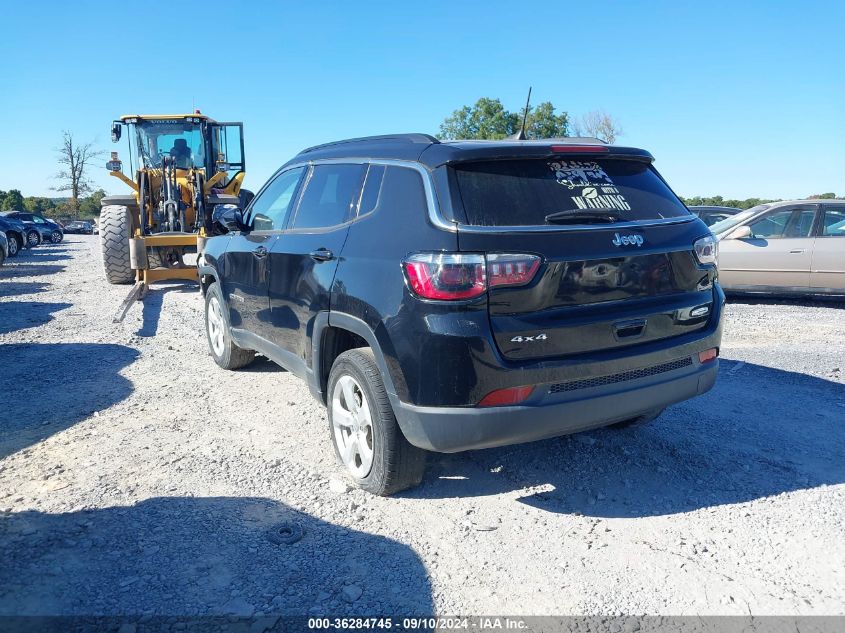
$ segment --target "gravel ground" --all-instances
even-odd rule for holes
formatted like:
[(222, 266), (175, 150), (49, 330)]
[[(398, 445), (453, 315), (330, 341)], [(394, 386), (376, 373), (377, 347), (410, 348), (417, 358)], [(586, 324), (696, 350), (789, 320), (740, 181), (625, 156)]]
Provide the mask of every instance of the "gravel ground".
[[(240, 372), (224, 372), (209, 357), (202, 329), (201, 297), (193, 286), (160, 286), (119, 325), (110, 320), (129, 288), (110, 286), (102, 278), (97, 237), (67, 236), (65, 243), (29, 251), (0, 269), (0, 394), (4, 397), (0, 445), (0, 614), (311, 614), (315, 613), (684, 614), (845, 614), (845, 305), (832, 303), (743, 301), (729, 303), (719, 385), (706, 396), (671, 408), (658, 421), (641, 428), (600, 431), (514, 447), (432, 457), (423, 486), (389, 500), (347, 489), (334, 462), (325, 414), (301, 382), (266, 360)], [(286, 527), (303, 536), (292, 544), (269, 538)]]

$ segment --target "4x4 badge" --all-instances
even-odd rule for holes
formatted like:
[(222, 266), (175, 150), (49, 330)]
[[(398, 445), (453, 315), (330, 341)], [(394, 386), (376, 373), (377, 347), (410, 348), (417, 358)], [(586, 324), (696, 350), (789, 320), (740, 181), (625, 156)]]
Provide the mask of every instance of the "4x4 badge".
[(545, 341), (549, 337), (544, 333), (533, 336), (521, 336), (521, 335), (513, 337), (510, 341), (518, 343), (525, 342)]
[(644, 238), (640, 235), (633, 234), (631, 235), (620, 235), (619, 233), (615, 233), (615, 238), (611, 241), (615, 246), (630, 245), (635, 245), (639, 248), (644, 242)]

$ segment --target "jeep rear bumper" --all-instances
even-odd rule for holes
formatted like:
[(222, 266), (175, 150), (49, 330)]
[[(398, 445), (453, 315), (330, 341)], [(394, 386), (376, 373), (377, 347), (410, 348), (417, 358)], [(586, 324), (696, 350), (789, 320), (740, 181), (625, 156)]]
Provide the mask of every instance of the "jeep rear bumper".
[(538, 385), (525, 405), (488, 408), (468, 407), (421, 407), (399, 402), (394, 407), (400, 426), (409, 442), (424, 449), (445, 453), (522, 443), (574, 433), (611, 424), (703, 394), (714, 386), (718, 369), (718, 360), (700, 364), (696, 356), (680, 358), (674, 364), (668, 363), (595, 379), (543, 385)]

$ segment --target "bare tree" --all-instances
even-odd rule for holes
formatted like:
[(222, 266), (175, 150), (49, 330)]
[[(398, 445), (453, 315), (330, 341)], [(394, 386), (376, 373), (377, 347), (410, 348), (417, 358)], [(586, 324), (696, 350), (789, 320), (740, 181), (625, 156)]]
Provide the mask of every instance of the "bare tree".
[(573, 122), (573, 131), (575, 136), (585, 136), (596, 137), (608, 143), (614, 143), (617, 138), (623, 134), (621, 126), (608, 114), (601, 110), (595, 110), (585, 114)]
[(63, 137), (62, 146), (56, 150), (58, 154), (58, 162), (61, 167), (55, 178), (60, 181), (58, 185), (52, 189), (56, 191), (67, 191), (71, 192), (70, 210), (74, 216), (78, 214), (80, 198), (93, 190), (92, 184), (86, 175), (86, 170), (92, 161), (104, 153), (94, 149), (93, 143), (76, 144), (71, 132), (63, 131)]

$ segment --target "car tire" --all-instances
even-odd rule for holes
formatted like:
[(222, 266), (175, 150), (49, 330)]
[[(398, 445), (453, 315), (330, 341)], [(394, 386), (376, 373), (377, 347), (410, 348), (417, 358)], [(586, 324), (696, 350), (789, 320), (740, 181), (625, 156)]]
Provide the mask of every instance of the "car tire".
[(391, 406), (378, 365), (370, 348), (360, 348), (344, 352), (338, 356), (332, 367), (328, 381), (327, 400), (329, 429), (336, 456), (356, 485), (366, 491), (379, 496), (387, 496), (417, 485), (422, 481), (426, 464), (426, 451), (410, 444), (400, 429)]
[(51, 232), (51, 235), (50, 240), (52, 244), (57, 244), (63, 241), (63, 235), (61, 231), (55, 230)]
[(130, 239), (132, 232), (132, 221), (128, 206), (108, 205), (101, 208), (100, 220), (102, 228), (101, 235), (101, 248), (105, 273), (108, 282), (112, 284), (127, 284), (135, 281), (135, 275), (130, 263)]
[(654, 420), (662, 414), (665, 409), (662, 408), (653, 410), (639, 416), (618, 422), (611, 425), (610, 428), (621, 429), (644, 425)]
[(26, 232), (26, 237), (25, 235), (26, 243), (26, 248), (29, 249), (39, 246), (41, 243), (41, 237), (38, 231), (33, 229)]
[(205, 305), (205, 327), (207, 340), (211, 355), (219, 366), (228, 370), (235, 370), (249, 365), (255, 358), (255, 352), (237, 346), (232, 339), (230, 326), (226, 315), (225, 302), (218, 284), (214, 283), (206, 290)]
[(7, 238), (9, 249), (9, 257), (16, 257), (19, 253), (23, 245), (22, 243), (22, 239), (16, 235), (11, 233), (7, 233)]

